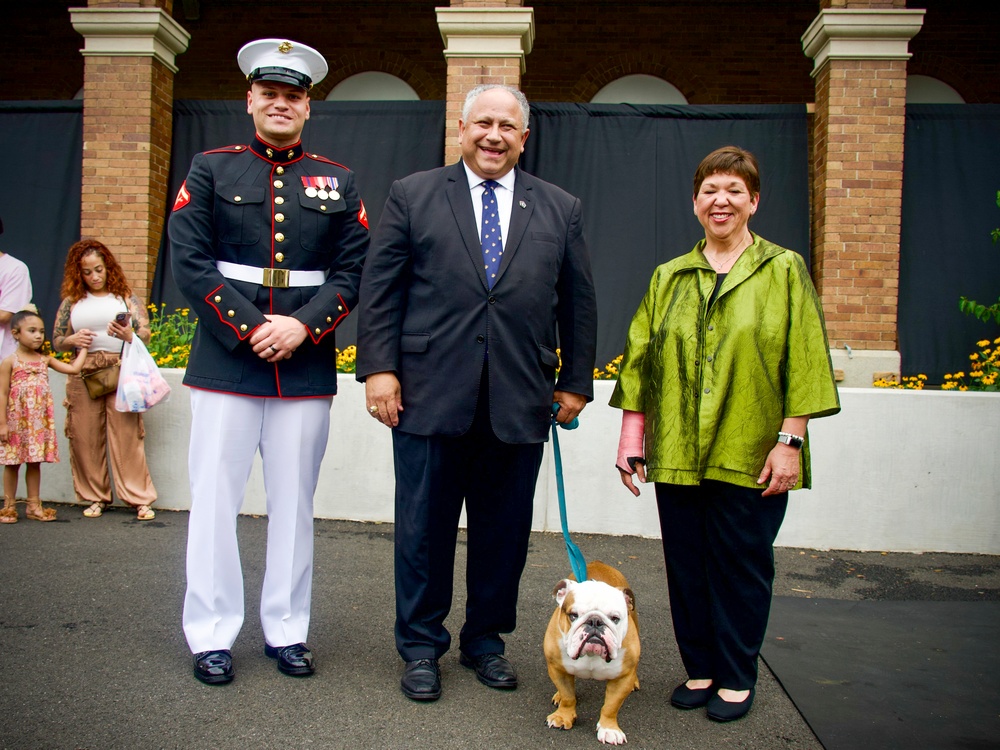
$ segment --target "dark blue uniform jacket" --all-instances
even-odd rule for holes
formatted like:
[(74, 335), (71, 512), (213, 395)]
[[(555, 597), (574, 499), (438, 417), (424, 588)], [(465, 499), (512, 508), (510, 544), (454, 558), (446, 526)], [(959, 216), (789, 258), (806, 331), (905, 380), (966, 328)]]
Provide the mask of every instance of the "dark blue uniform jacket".
[[(351, 170), (304, 150), (300, 144), (278, 150), (257, 138), (249, 145), (236, 145), (196, 155), (177, 197), (168, 226), (171, 266), (175, 280), (199, 320), (184, 383), (193, 387), (261, 397), (304, 397), (333, 395), (337, 389), (335, 329), (355, 306), (364, 257), (369, 243), (367, 217)], [(255, 329), (265, 321), (264, 314), (288, 315), (299, 319), (308, 329), (308, 337), (289, 359), (271, 365), (253, 352), (249, 340)], [(323, 285), (285, 288), (225, 278), (216, 267), (217, 260), (268, 269), (327, 271), (328, 277)]]

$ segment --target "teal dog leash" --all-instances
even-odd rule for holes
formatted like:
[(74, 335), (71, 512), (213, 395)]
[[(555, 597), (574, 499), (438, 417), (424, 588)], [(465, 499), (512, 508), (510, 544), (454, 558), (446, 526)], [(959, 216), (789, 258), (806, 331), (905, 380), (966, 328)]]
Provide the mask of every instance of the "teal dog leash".
[(574, 576), (579, 583), (587, 580), (586, 567), (586, 561), (583, 554), (577, 545), (572, 541), (568, 530), (563, 473), (560, 448), (557, 427), (570, 430), (575, 429), (580, 425), (577, 417), (567, 424), (558, 423), (555, 419), (555, 415), (560, 408), (558, 404), (553, 404), (552, 437), (561, 525), (568, 556)]

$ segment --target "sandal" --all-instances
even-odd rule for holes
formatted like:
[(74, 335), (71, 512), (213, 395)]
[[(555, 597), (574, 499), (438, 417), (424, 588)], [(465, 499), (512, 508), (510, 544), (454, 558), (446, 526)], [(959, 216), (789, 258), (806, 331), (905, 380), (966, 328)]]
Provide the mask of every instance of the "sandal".
[(10, 524), (18, 522), (18, 516), (16, 506), (16, 500), (12, 498), (6, 497), (4, 499), (4, 505), (2, 509), (0, 509), (0, 523)]
[(54, 509), (43, 507), (39, 497), (32, 498), (30, 497), (26, 499), (26, 518), (33, 520), (44, 522), (55, 521), (57, 513)]
[(156, 514), (148, 505), (144, 505), (137, 508), (137, 520), (141, 521), (150, 520), (154, 519)]
[(103, 514), (106, 504), (101, 502), (94, 502), (93, 504), (83, 511), (83, 516), (87, 518), (98, 518)]

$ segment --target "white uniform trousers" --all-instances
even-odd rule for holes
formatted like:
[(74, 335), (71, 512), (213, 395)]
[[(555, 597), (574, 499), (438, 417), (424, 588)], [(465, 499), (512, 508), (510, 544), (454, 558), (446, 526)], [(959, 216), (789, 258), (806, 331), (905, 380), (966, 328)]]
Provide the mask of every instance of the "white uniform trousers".
[(256, 452), (261, 452), (268, 519), (266, 561), (260, 609), (264, 638), (272, 646), (279, 647), (307, 641), (309, 627), (313, 560), (313, 498), (328, 439), (332, 397), (293, 399), (259, 398), (195, 389), (190, 390), (192, 413), (189, 464), (192, 504), (189, 520), (187, 555), (187, 585), (183, 613), (183, 630), (192, 653), (231, 648), (244, 621), (243, 579), (237, 539), (237, 519)]

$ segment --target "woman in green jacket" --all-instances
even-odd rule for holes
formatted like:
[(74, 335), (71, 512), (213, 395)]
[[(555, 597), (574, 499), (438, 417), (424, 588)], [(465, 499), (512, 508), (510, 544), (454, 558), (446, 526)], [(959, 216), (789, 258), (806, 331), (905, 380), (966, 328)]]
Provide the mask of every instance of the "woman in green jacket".
[(658, 267), (629, 328), (627, 343), (611, 405), (624, 410), (617, 466), (624, 484), (635, 496), (640, 493), (632, 478), (655, 483), (675, 633), (688, 678), (672, 694), (671, 703), (682, 710), (706, 706), (709, 718), (725, 722), (745, 716), (753, 702), (759, 652), (767, 625), (774, 573), (773, 544), (786, 511), (788, 490), (811, 487), (807, 421), (812, 418), (836, 414), (840, 409), (820, 303), (802, 256), (751, 233), (747, 224), (759, 206), (760, 188), (757, 160), (748, 152), (730, 145), (710, 153), (699, 166), (694, 177), (693, 209), (706, 234), (691, 252)]

